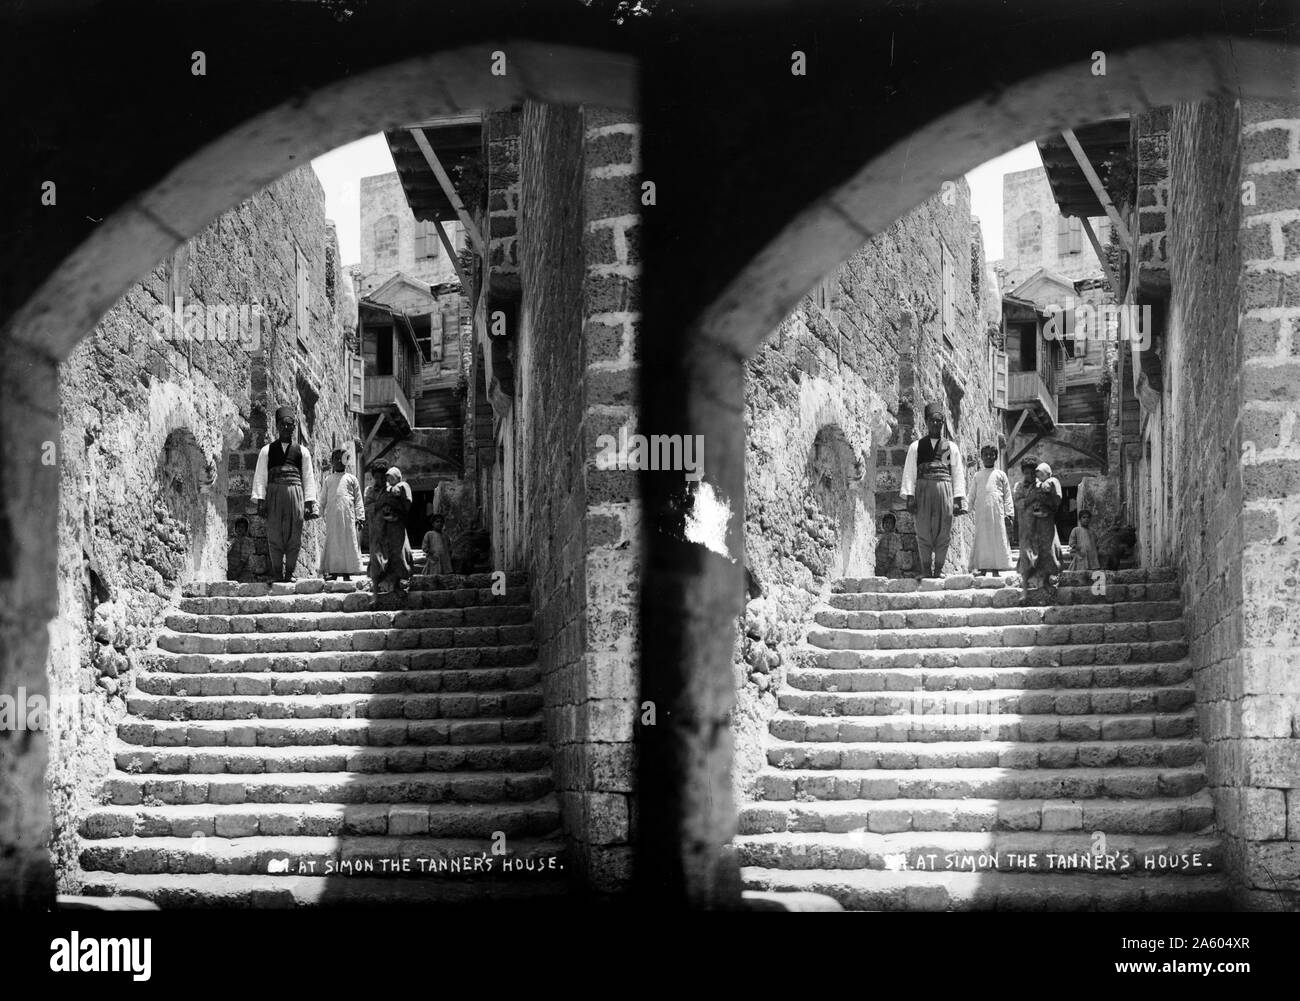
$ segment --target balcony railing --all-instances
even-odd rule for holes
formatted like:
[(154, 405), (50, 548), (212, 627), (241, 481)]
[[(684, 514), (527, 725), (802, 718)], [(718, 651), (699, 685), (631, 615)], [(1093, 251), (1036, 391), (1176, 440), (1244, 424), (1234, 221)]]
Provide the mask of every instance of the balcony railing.
[(1038, 405), (1047, 414), (1053, 425), (1057, 423), (1057, 405), (1055, 393), (1046, 380), (1037, 372), (1011, 372), (1008, 376), (1008, 405), (1013, 409)]
[(414, 408), (396, 377), (392, 375), (380, 375), (378, 376), (366, 376), (364, 380), (364, 407), (369, 410), (387, 406), (396, 406), (405, 419), (408, 426), (415, 426)]

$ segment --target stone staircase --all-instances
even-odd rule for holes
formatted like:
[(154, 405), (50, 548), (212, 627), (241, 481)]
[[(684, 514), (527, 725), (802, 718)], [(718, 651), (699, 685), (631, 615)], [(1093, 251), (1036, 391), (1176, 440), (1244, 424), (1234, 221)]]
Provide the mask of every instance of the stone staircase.
[(552, 783), (526, 577), (511, 573), (504, 594), (493, 594), (491, 574), (414, 579), (408, 595), (371, 595), (363, 582), (308, 580), (284, 584), (209, 583), (192, 586), (158, 638), (150, 669), (137, 675), (118, 734), (114, 772), (105, 780), (103, 802), (82, 821), (84, 895), (133, 895), (168, 906), (297, 906), (335, 903), (389, 905), (550, 899), (565, 891), (559, 807)]
[(1027, 604), (1008, 578), (967, 576), (922, 581), (875, 578), (838, 581), (790, 665), (769, 729), (768, 766), (758, 777), (757, 801), (742, 807), (737, 848), (747, 889), (823, 892), (851, 910), (1048, 910), (1225, 908), (1228, 889), (1205, 776), (1178, 585), (1171, 570), (1107, 572), (1103, 594), (1087, 573), (1064, 573), (1052, 604), (1043, 591), (1031, 591)]

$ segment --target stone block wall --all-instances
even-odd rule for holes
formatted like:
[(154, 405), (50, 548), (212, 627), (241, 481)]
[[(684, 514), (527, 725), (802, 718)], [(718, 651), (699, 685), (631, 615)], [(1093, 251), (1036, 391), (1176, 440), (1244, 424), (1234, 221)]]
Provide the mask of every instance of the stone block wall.
[(519, 158), (519, 136), (521, 116), (516, 110), (491, 114), (485, 116), (485, 141), (488, 163), (488, 196), (489, 234), (488, 263), (494, 280), (511, 275), (517, 280), (519, 269), (518, 220), (520, 193)]
[(1172, 109), (1166, 107), (1153, 109), (1133, 117), (1132, 131), (1137, 163), (1137, 207), (1139, 215), (1138, 259), (1142, 269), (1143, 288), (1158, 287), (1168, 288), (1169, 280), (1168, 220), (1170, 183), (1169, 168), (1170, 147), (1169, 134), (1172, 118)]
[(1300, 400), (1300, 104), (1278, 105), (1246, 102), (1241, 108), (1241, 182), (1252, 183), (1253, 204), (1242, 205), (1242, 296), (1238, 306), (1241, 356), (1242, 570), (1241, 758), (1238, 765), (1243, 809), (1251, 807), (1243, 825), (1245, 886), (1252, 892), (1286, 893), (1260, 903), (1300, 902), (1300, 603), (1295, 599), (1300, 582), (1300, 438), (1296, 434)]
[(1246, 907), (1276, 907), (1300, 893), (1300, 831), (1295, 822), (1300, 786), (1300, 677), (1296, 670), (1300, 625), (1294, 594), (1300, 562), (1296, 499), (1300, 492), (1300, 445), (1291, 438), (1300, 406), (1300, 364), (1295, 359), (1293, 328), (1300, 315), (1300, 241), (1292, 238), (1300, 208), (1300, 107), (1218, 102), (1175, 107), (1170, 132), (1171, 371), (1170, 417), (1175, 497), (1171, 545), (1180, 558), (1201, 731), (1207, 742), (1207, 769), (1227, 858)]
[[(77, 886), (75, 820), (88, 807), (100, 777), (111, 767), (113, 727), (125, 710), (124, 695), (183, 579), (226, 579), (229, 559), (265, 554), (265, 532), (249, 512), (249, 537), (229, 538), (229, 524), (247, 510), (253, 467), (268, 412), (291, 393), (296, 362), (295, 303), (298, 289), (294, 245), (301, 247), (310, 267), (310, 349), (327, 364), (316, 415), (314, 459), (328, 458), (327, 443), (352, 440), (342, 396), (341, 333), (325, 282), (327, 240), (332, 240), (323, 213), (323, 193), (311, 169), (302, 167), (221, 217), (128, 291), (59, 368), (58, 615), (53, 624), (48, 668), (53, 707), (49, 782), (55, 861), (63, 890)], [(160, 309), (172, 308), (177, 292), (187, 304), (209, 307), (258, 304), (264, 314), (261, 352), (250, 350), (252, 339), (198, 336), (194, 328), (156, 328)], [(308, 535), (300, 568), (315, 565), (314, 529)]]
[(637, 126), (625, 116), (597, 109), (528, 104), (524, 107), (519, 134), (520, 177), (518, 247), (522, 293), (515, 413), (525, 496), (520, 508), (533, 587), (548, 734), (555, 751), (555, 767), (566, 831), (587, 884), (599, 890), (618, 890), (630, 879), (634, 711), (637, 689), (636, 595), (639, 584), (639, 514), (634, 471), (597, 469), (597, 435), (635, 428), (635, 340), (639, 320), (637, 235)]

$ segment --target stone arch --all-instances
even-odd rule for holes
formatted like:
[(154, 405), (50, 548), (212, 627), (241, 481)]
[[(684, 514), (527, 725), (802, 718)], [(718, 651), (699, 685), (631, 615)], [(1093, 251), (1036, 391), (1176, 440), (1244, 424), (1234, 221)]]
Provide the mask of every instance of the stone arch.
[[(221, 214), (301, 163), (387, 126), (465, 110), (509, 106), (528, 100), (557, 103), (592, 102), (619, 108), (636, 107), (636, 59), (624, 54), (503, 37), (499, 43), (470, 45), (412, 58), (326, 84), (307, 96), (290, 99), (217, 136), (171, 169), (167, 175), (93, 229), (3, 327), (8, 340), (59, 360), (92, 329), (95, 322), (143, 273)], [(509, 51), (511, 71), (501, 77), (480, 71), (500, 49)]]
[(845, 180), (825, 188), (744, 264), (700, 315), (696, 331), (701, 338), (748, 357), (805, 293), (867, 240), (942, 188), (944, 182), (1020, 145), (1050, 133), (1124, 113), (1227, 94), (1250, 100), (1295, 100), (1297, 77), (1297, 46), (1220, 34), (1186, 38), (1187, 27), (1171, 25), (1165, 39), (1110, 52), (1104, 86), (1086, 86), (1088, 67), (1073, 65), (1032, 72), (956, 107), (931, 97), (932, 109)]
[(213, 527), (224, 528), (224, 511), (216, 527), (210, 523), (210, 510), (217, 499), (213, 489), (217, 484), (217, 466), (204, 453), (193, 433), (187, 426), (170, 431), (166, 438), (156, 465), (157, 498), (160, 503), (155, 511), (160, 523), (160, 533), (165, 532), (175, 554), (176, 580), (182, 582), (203, 577), (205, 569), (215, 569), (208, 566), (209, 535)]
[(865, 556), (874, 533), (870, 526), (871, 514), (864, 509), (862, 487), (867, 475), (861, 457), (854, 449), (839, 424), (833, 423), (822, 426), (817, 432), (809, 453), (806, 469), (809, 491), (818, 513), (827, 523), (821, 533), (825, 543), (823, 576), (835, 578), (866, 572)]

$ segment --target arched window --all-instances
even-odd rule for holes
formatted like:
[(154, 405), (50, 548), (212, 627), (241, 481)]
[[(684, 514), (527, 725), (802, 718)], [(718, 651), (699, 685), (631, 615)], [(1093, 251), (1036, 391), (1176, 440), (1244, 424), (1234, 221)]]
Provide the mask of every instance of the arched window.
[(1021, 215), (1017, 222), (1017, 254), (1019, 258), (1036, 258), (1041, 255), (1042, 237), (1042, 217), (1038, 211), (1030, 211)]

